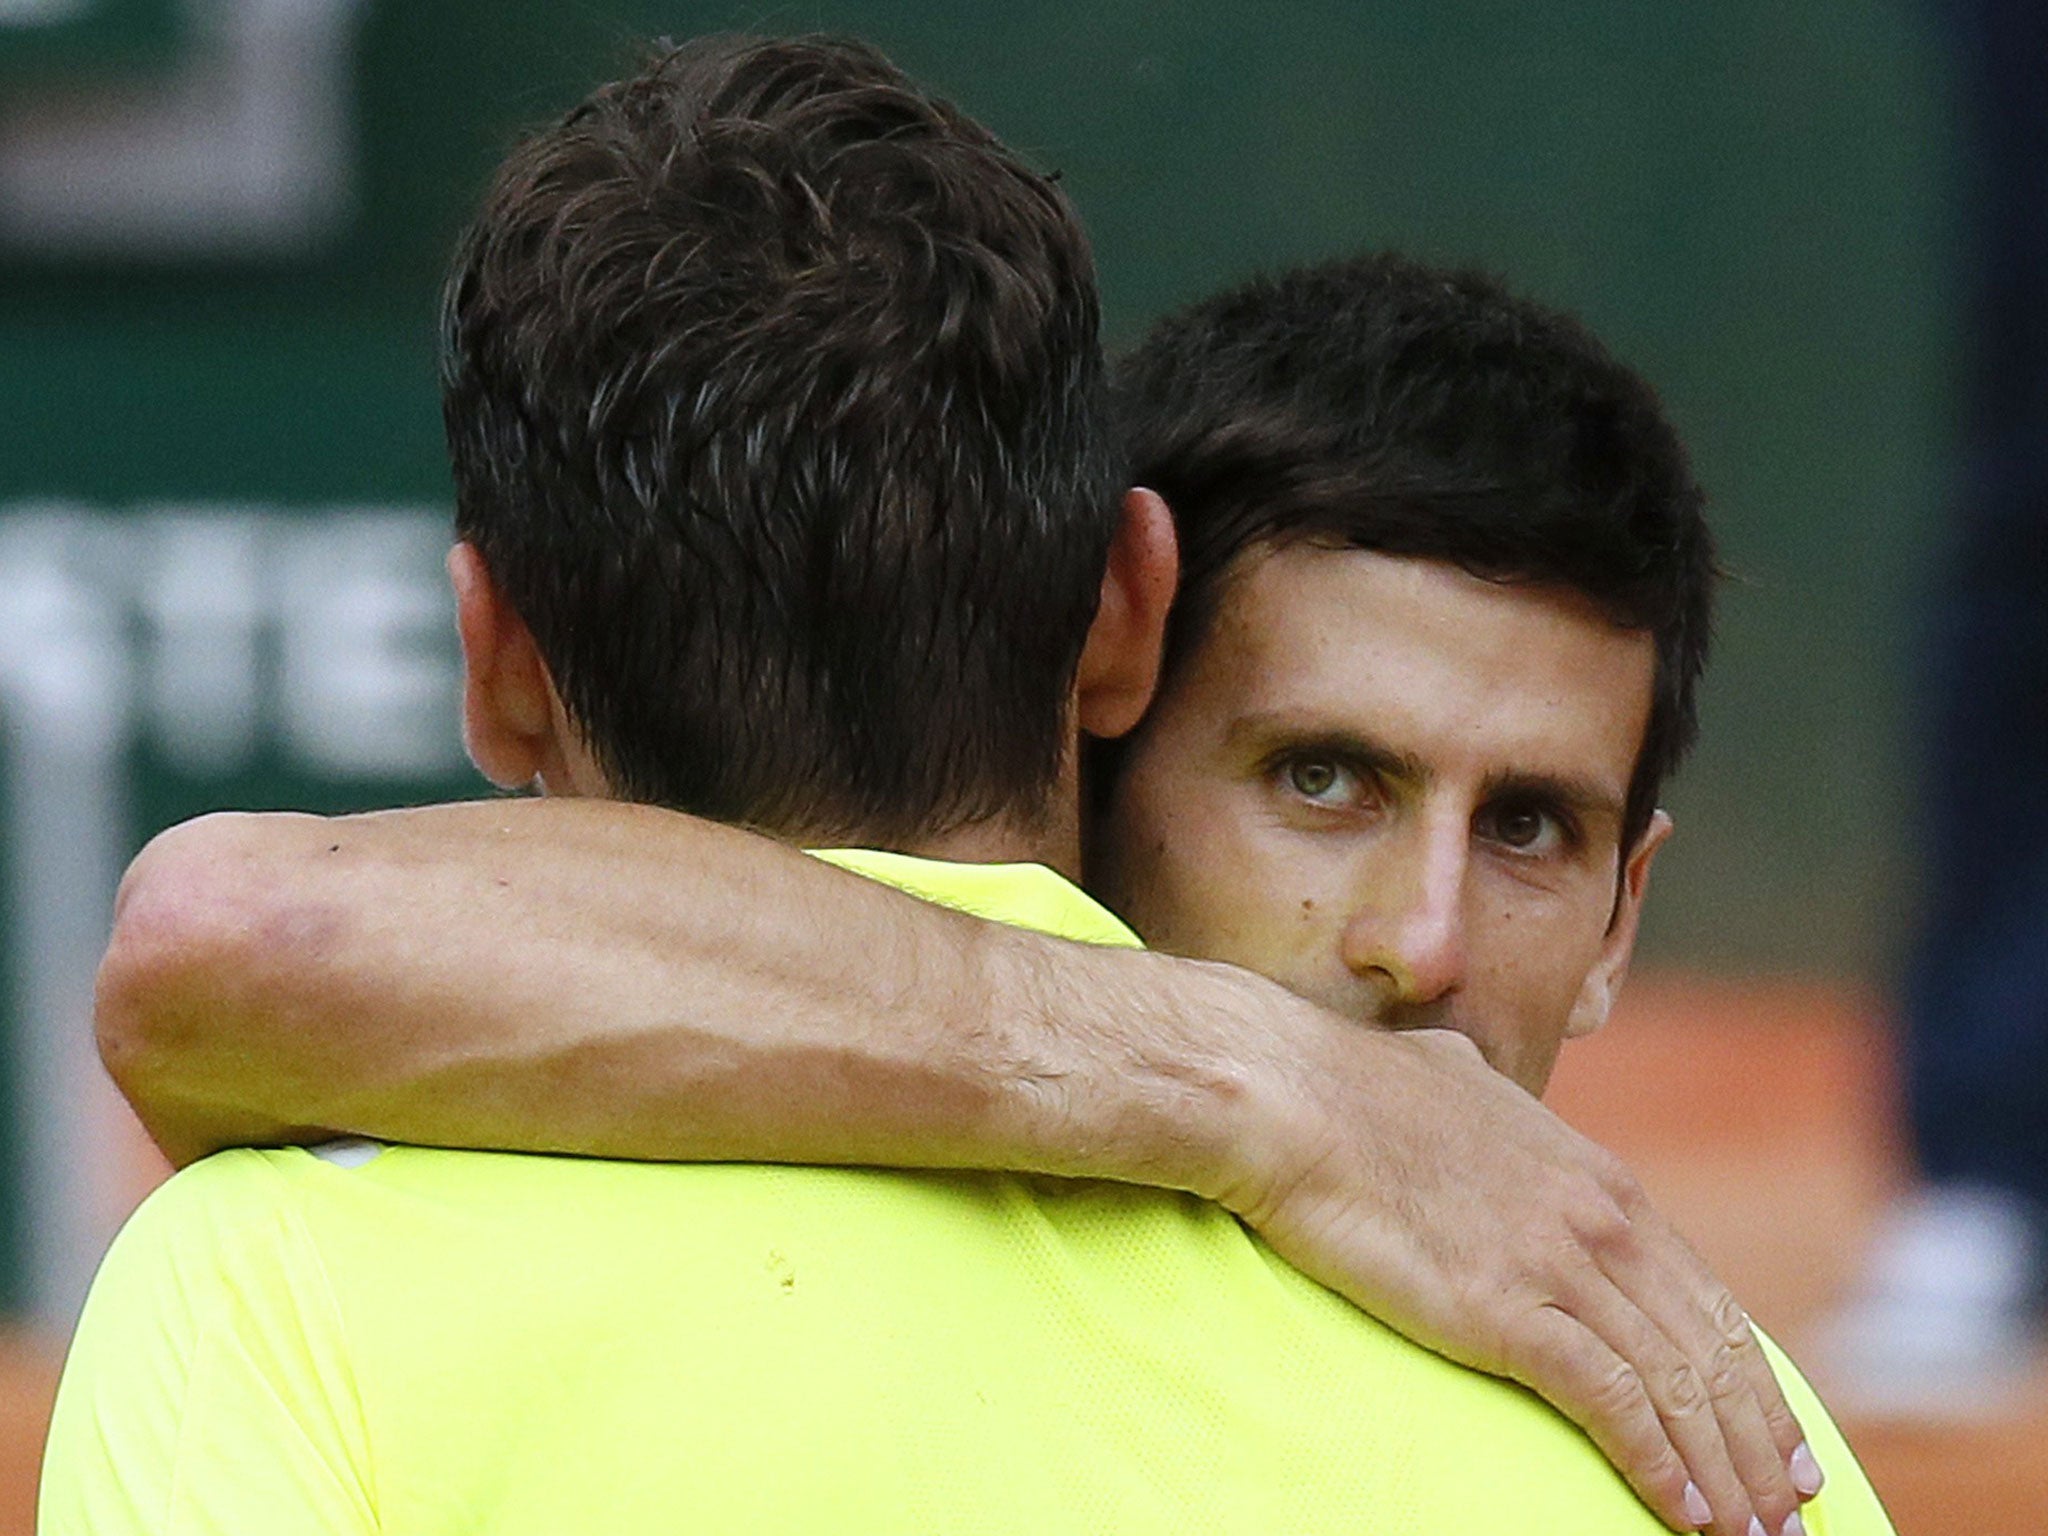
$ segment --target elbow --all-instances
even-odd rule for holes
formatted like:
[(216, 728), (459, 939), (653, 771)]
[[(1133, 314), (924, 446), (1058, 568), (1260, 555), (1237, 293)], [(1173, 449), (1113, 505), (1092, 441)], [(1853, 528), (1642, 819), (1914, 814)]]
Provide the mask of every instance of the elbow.
[(165, 1133), (182, 1122), (218, 1082), (221, 1052), (241, 1006), (240, 995), (261, 969), (275, 882), (266, 877), (255, 817), (221, 814), (182, 824), (159, 835), (133, 860), (116, 897), (112, 934), (95, 983), (95, 1028), (99, 1052), (108, 1072), (167, 1152), (176, 1138)]

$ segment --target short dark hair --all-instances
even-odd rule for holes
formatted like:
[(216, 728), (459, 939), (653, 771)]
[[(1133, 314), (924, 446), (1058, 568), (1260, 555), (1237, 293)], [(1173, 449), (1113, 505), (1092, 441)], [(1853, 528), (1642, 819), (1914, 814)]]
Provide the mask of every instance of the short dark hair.
[(1181, 592), (1169, 625), (1166, 683), (1207, 631), (1234, 561), (1253, 547), (1308, 540), (1450, 562), (1486, 579), (1563, 586), (1585, 595), (1617, 625), (1653, 635), (1657, 659), (1650, 714), (1627, 798), (1623, 849), (1646, 828), (1663, 781), (1696, 737), (1696, 689), (1708, 649), (1717, 558), (1686, 451), (1650, 385), (1619, 361), (1575, 318), (1511, 294), (1497, 279), (1380, 253), (1308, 267), (1238, 286), (1165, 319), (1113, 372), (1113, 395), (1135, 482), (1160, 492), (1176, 514), (1182, 559)]
[(442, 392), (457, 491), (457, 523), (533, 633), (568, 709), (618, 794), (791, 835), (906, 839), (988, 818), (1039, 815), (1059, 772), (1068, 693), (1097, 596), (1122, 488), (1108, 423), (1093, 262), (1075, 211), (1057, 186), (954, 107), (923, 92), (871, 47), (844, 39), (718, 37), (660, 48), (634, 77), (606, 86), (510, 154), (458, 250), (444, 298)]

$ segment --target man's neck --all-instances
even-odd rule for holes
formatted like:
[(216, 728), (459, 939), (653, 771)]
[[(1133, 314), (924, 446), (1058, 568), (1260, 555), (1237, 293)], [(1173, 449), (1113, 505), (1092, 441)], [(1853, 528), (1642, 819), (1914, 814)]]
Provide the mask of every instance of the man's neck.
[[(840, 840), (936, 860), (961, 863), (1039, 863), (1078, 884), (1082, 873), (1078, 760), (1078, 741), (1069, 737), (1062, 769), (1039, 815), (1027, 818), (996, 817), (928, 837), (863, 839), (857, 834)], [(802, 839), (811, 846), (821, 846), (818, 839)]]
[[(1077, 805), (1072, 794), (1061, 794), (1043, 817), (1023, 822), (1005, 818), (986, 820), (927, 837), (906, 837), (896, 834), (865, 834), (859, 829), (833, 830), (756, 827), (757, 831), (799, 847), (864, 847), (941, 861), (961, 863), (1038, 863), (1079, 884), (1082, 866)], [(542, 794), (576, 797), (576, 792), (541, 784)]]
[(1021, 826), (1012, 821), (996, 820), (977, 823), (931, 838), (906, 842), (895, 851), (932, 859), (964, 863), (1040, 863), (1077, 882), (1081, 867), (1078, 819), (1074, 808), (1064, 802), (1043, 821)]

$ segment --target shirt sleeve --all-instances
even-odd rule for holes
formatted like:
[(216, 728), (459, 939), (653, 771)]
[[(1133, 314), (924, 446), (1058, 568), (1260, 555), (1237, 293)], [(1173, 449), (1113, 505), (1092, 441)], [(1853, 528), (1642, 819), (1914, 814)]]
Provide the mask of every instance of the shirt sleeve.
[(221, 1153), (176, 1176), (146, 1202), (117, 1239), (95, 1280), (63, 1373), (44, 1462), (38, 1528), (44, 1536), (363, 1536), (378, 1531), (365, 1425), (332, 1294), (290, 1182), (255, 1151)]
[(1789, 1404), (1806, 1433), (1808, 1444), (1827, 1478), (1822, 1493), (1805, 1506), (1801, 1516), (1810, 1536), (1895, 1536), (1892, 1525), (1871, 1483), (1815, 1392), (1775, 1342), (1764, 1337), (1765, 1349)]

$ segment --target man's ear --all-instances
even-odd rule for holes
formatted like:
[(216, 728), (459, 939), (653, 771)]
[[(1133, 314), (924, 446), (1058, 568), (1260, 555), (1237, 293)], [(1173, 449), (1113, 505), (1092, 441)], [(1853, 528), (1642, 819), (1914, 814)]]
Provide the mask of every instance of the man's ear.
[(492, 783), (507, 789), (527, 787), (540, 777), (555, 748), (555, 712), (552, 683), (528, 627), (506, 600), (474, 544), (460, 542), (451, 549), (446, 565), (454, 592), (464, 669), (463, 724), (465, 746), (473, 762)]
[(1639, 929), (1641, 912), (1655, 855), (1675, 829), (1671, 817), (1662, 809), (1655, 811), (1624, 864), (1615, 906), (1597, 961), (1585, 979), (1568, 1015), (1566, 1038), (1579, 1038), (1594, 1032), (1606, 1022), (1626, 976)]
[(1102, 582), (1098, 610), (1089, 631), (1077, 674), (1077, 719), (1082, 732), (1101, 738), (1121, 736), (1135, 727), (1149, 705), (1158, 681), (1165, 626), (1178, 578), (1177, 542), (1171, 512), (1155, 492), (1135, 487), (1126, 493)]

